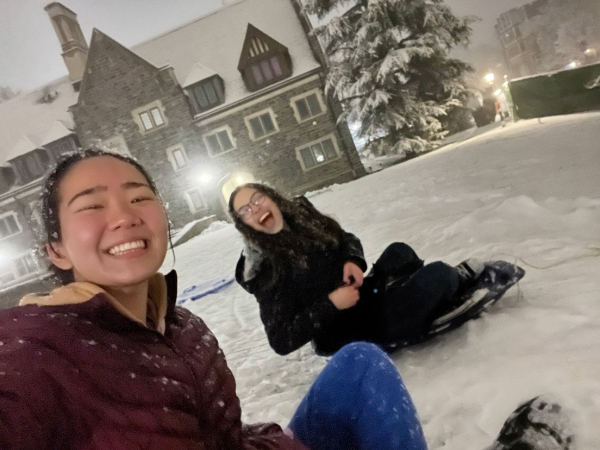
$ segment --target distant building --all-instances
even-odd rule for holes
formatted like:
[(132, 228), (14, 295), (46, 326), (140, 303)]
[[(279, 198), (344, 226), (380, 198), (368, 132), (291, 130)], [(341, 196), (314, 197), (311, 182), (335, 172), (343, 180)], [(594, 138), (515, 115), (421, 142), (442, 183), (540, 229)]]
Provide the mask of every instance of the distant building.
[(27, 282), (44, 279), (48, 274), (33, 256), (34, 230), (41, 221), (36, 208), (44, 175), (62, 153), (95, 144), (135, 157), (151, 172), (167, 204), (176, 228), (195, 220), (225, 217), (224, 208), (230, 192), (240, 183), (259, 179), (293, 195), (335, 183), (350, 181), (365, 174), (346, 124), (336, 124), (340, 106), (324, 97), (324, 59), (317, 40), (309, 36), (310, 22), (301, 14), (296, 0), (237, 0), (216, 11), (129, 49), (100, 31), (94, 30), (88, 47), (74, 12), (57, 2), (45, 7), (59, 39), (69, 75), (34, 91), (0, 103), (0, 296)]
[(597, 61), (600, 51), (600, 2), (596, 0), (535, 0), (521, 7), (512, 9), (500, 15), (495, 25), (496, 33), (501, 44), (503, 54), (510, 78), (516, 78), (580, 65)]

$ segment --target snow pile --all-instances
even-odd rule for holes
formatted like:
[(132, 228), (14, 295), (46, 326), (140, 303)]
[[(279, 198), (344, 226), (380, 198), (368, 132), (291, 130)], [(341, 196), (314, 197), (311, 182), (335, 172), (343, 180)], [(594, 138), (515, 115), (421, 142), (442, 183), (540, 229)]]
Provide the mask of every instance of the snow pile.
[[(385, 247), (393, 241), (406, 241), (428, 262), (440, 260), (455, 264), (470, 256), (517, 261), (527, 270), (526, 277), (483, 317), (450, 334), (393, 355), (395, 361), (416, 403), (430, 448), (448, 450), (483, 449), (493, 441), (509, 413), (521, 402), (543, 393), (554, 393), (569, 407), (578, 412), (578, 449), (600, 449), (600, 277), (600, 151), (600, 112), (522, 122), (487, 133), (349, 183), (327, 189), (310, 198), (316, 207), (338, 219), (346, 229), (361, 237), (368, 261), (372, 264)], [(235, 375), (246, 421), (276, 421), (284, 425), (325, 362), (307, 346), (285, 357), (277, 356), (268, 346), (254, 298), (234, 284), (189, 306), (195, 313), (202, 317), (217, 336)], [(200, 281), (232, 273), (243, 245), (237, 231), (230, 225), (176, 248), (180, 290)]]
[(228, 222), (224, 221), (216, 221), (212, 223), (206, 228), (206, 229), (202, 231), (201, 235), (204, 236), (212, 233), (221, 229), (226, 228), (230, 225)]

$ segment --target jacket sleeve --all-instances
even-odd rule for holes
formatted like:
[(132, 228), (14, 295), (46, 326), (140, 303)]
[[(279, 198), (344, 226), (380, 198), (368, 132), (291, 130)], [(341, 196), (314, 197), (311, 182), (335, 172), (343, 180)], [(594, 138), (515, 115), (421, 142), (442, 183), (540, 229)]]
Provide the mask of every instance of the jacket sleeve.
[(351, 233), (345, 232), (342, 238), (341, 243), (342, 253), (342, 257), (345, 262), (352, 262), (358, 265), (364, 273), (367, 269), (367, 264), (364, 255), (362, 245), (360, 241), (355, 235)]
[(320, 327), (340, 313), (326, 294), (315, 300), (309, 307), (304, 307), (293, 285), (279, 283), (270, 288), (258, 288), (255, 294), (259, 304), (261, 318), (270, 344), (277, 354), (284, 355), (291, 353), (312, 340)]
[(236, 279), (244, 289), (255, 296), (259, 305), (260, 314), (270, 345), (277, 354), (284, 355), (291, 353), (312, 340), (316, 330), (323, 324), (335, 317), (339, 312), (326, 294), (312, 302), (311, 306), (305, 307), (300, 294), (293, 283), (279, 280), (275, 282), (267, 281), (272, 270), (268, 263), (262, 266), (259, 274), (253, 279), (245, 281), (243, 277), (244, 263), (244, 258), (242, 254), (236, 268)]

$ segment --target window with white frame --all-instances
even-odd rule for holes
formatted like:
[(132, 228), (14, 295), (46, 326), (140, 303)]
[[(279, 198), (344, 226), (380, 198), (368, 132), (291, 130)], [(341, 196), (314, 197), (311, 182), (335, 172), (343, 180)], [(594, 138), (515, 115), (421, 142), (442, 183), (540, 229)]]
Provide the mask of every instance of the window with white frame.
[(341, 155), (335, 138), (332, 134), (328, 136), (300, 147), (296, 148), (297, 157), (304, 171), (309, 170), (317, 166), (325, 164), (333, 160), (338, 159)]
[(167, 154), (170, 161), (175, 171), (178, 171), (184, 168), (188, 165), (188, 160), (186, 152), (184, 147), (182, 144), (178, 144), (167, 149)]
[(23, 278), (34, 273), (38, 272), (38, 267), (34, 257), (30, 254), (26, 254), (21, 256), (14, 259), (13, 263), (15, 267), (17, 278)]
[(21, 233), (22, 229), (19, 223), (17, 215), (12, 212), (0, 215), (0, 240), (17, 234)]
[(8, 265), (4, 265), (0, 267), (0, 286), (7, 284), (15, 280), (15, 276), (12, 270), (12, 269), (13, 268)]
[(31, 253), (27, 253), (10, 260), (0, 261), (0, 285), (7, 284), (19, 279), (28, 277), (28, 276), (39, 272), (39, 267), (34, 257)]
[(291, 105), (294, 111), (294, 114), (298, 122), (302, 122), (325, 113), (326, 111), (326, 107), (324, 103), (319, 89), (316, 89), (291, 98)]
[(280, 132), (272, 109), (270, 108), (251, 115), (244, 118), (251, 140), (256, 140)]
[(34, 200), (29, 203), (29, 204), (31, 211), (31, 223), (35, 225), (40, 226), (43, 224), (42, 219), (40, 208), (41, 208), (41, 201), (39, 200)]
[(208, 149), (210, 156), (216, 156), (236, 148), (235, 141), (232, 136), (230, 127), (226, 126), (212, 131), (203, 135), (203, 139)]
[(185, 191), (185, 197), (191, 212), (194, 213), (204, 209), (206, 209), (207, 205), (202, 192), (198, 187)]
[(140, 132), (144, 133), (148, 132), (167, 124), (164, 113), (164, 110), (160, 101), (156, 101), (152, 103), (136, 109), (132, 111), (132, 116), (140, 128)]

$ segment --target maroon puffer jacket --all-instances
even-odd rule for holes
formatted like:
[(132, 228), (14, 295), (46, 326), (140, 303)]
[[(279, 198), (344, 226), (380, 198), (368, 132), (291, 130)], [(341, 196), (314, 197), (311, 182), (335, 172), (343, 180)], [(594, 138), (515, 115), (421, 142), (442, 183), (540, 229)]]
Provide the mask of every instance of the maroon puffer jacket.
[(284, 435), (279, 426), (274, 424), (242, 428), (239, 398), (235, 394), (235, 382), (215, 338), (201, 319), (184, 309), (175, 307), (176, 276), (174, 272), (161, 279), (164, 287), (149, 307), (149, 321), (165, 333), (150, 329), (120, 311), (113, 298), (96, 286), (86, 283), (73, 283), (36, 302), (46, 306), (30, 305), (17, 307), (0, 313), (0, 449), (7, 450), (75, 449), (80, 450), (128, 450), (141, 449), (164, 450), (251, 450), (303, 450), (304, 446)]

